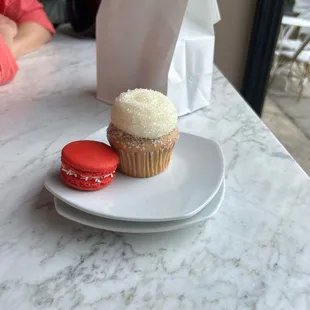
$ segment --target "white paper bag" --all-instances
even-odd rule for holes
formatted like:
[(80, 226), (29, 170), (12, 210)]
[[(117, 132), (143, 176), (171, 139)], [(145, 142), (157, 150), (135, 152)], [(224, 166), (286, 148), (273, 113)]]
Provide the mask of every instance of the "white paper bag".
[(97, 98), (110, 104), (123, 91), (136, 88), (148, 88), (167, 93), (177, 107), (180, 116), (194, 111), (207, 105), (210, 97), (213, 65), (214, 37), (213, 30), (213, 24), (218, 21), (219, 15), (216, 0), (104, 0), (101, 4), (97, 17), (96, 33), (97, 45)]
[(179, 115), (184, 115), (190, 113), (206, 106), (210, 103), (211, 96), (212, 77), (213, 71), (214, 47), (215, 41), (213, 25), (220, 20), (220, 16), (216, 0), (190, 0), (186, 10), (168, 76), (168, 96), (177, 106)]

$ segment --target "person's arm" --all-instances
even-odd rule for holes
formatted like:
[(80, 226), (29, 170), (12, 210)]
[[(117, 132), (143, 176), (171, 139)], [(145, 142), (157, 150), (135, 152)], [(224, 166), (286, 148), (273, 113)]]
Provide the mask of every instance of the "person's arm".
[(14, 57), (11, 52), (9, 45), (12, 43), (13, 39), (12, 35), (6, 30), (8, 29), (0, 29), (0, 86), (7, 83), (11, 82), (14, 78), (18, 70), (18, 67)]
[[(11, 35), (7, 30), (8, 29), (1, 28), (0, 26), (0, 39), (1, 37), (3, 41), (9, 49), (10, 50), (12, 50), (14, 38)], [(3, 46), (2, 48), (4, 48)]]
[(28, 53), (36, 50), (44, 44), (49, 41), (52, 35), (48, 30), (40, 25), (33, 22), (23, 22), (18, 27), (18, 32), (13, 42), (12, 51), (14, 57), (18, 58)]
[(53, 25), (49, 21), (47, 16), (43, 9), (43, 6), (36, 0), (14, 0), (8, 1), (6, 0), (8, 4), (5, 13), (6, 16), (17, 23), (18, 27), (18, 32), (14, 39), (12, 50), (13, 54), (17, 58), (35, 50), (48, 41), (55, 32)]
[(17, 25), (12, 21), (4, 16), (0, 14), (0, 85), (5, 84), (13, 80), (18, 70), (17, 64), (11, 50), (13, 46), (13, 40), (17, 33)]
[(0, 34), (2, 38), (6, 44), (9, 48), (11, 50), (13, 45), (14, 39), (14, 38), (17, 34), (18, 30), (17, 24), (13, 21), (7, 17), (2, 14), (0, 14)]

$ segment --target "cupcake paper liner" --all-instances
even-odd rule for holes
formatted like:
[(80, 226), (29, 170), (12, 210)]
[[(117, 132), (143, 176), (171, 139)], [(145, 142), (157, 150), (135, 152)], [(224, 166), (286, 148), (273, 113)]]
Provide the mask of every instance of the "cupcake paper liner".
[(125, 174), (129, 176), (140, 178), (146, 178), (154, 176), (162, 172), (168, 167), (173, 149), (175, 145), (174, 144), (168, 148), (164, 148), (162, 149), (149, 152), (144, 151), (134, 152), (125, 151), (120, 149), (117, 149), (120, 159), (120, 163), (118, 168)]

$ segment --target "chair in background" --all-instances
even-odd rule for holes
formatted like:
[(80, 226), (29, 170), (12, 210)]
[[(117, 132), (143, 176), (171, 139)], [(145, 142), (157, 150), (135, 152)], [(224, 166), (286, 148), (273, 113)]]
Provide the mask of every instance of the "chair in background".
[[(281, 69), (285, 67), (289, 67), (288, 75), (287, 76), (288, 80), (293, 77), (298, 79), (299, 91), (297, 101), (301, 100), (303, 93), (305, 84), (310, 81), (310, 50), (305, 49), (309, 46), (310, 40), (310, 34), (309, 34), (300, 42), (298, 47), (294, 49), (285, 49), (281, 46), (276, 50), (275, 55), (275, 63), (271, 73), (270, 85), (272, 84), (277, 73)], [(297, 72), (293, 72), (293, 66), (296, 64)]]
[[(302, 40), (306, 35), (310, 33), (310, 28), (308, 27), (301, 27), (300, 24), (296, 23), (296, 25), (289, 25), (287, 28), (287, 25), (283, 25), (285, 29), (282, 29), (283, 33), (279, 35), (279, 38), (277, 44), (277, 50), (281, 49), (283, 50), (287, 49), (290, 50), (294, 50), (298, 49), (298, 48), (302, 42)], [(299, 15), (298, 15), (297, 19), (306, 20), (310, 21), (310, 12), (306, 12)], [(304, 48), (306, 49), (310, 49), (310, 46), (306, 47)]]

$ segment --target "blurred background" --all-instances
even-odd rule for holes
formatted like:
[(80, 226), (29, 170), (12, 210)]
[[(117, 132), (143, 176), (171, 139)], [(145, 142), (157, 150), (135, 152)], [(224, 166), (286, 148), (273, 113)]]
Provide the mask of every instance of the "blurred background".
[(284, 13), (274, 55), (267, 94), (265, 100), (263, 114), (263, 119), (266, 124), (310, 176), (310, 67), (310, 0), (287, 0), (285, 4)]
[[(237, 89), (245, 98), (269, 128), (306, 172), (310, 175), (310, 42), (310, 0), (294, 0), (274, 1), (236, 0), (229, 1), (223, 0), (218, 0), (222, 19), (215, 27), (216, 36), (215, 63)], [(260, 90), (254, 96), (260, 96), (263, 91), (263, 99), (256, 103), (249, 93), (249, 84), (245, 80), (252, 79), (250, 92), (255, 92), (262, 80), (265, 85), (264, 91)], [(261, 75), (254, 74), (259, 70), (253, 62), (261, 66), (269, 62), (268, 71)], [(270, 55), (266, 56), (263, 52), (265, 47), (270, 50)], [(247, 66), (252, 68), (251, 74), (247, 74)], [(256, 49), (258, 53), (249, 62), (249, 57), (255, 54)], [(268, 9), (272, 13), (268, 15)], [(261, 6), (257, 8), (260, 1)]]

